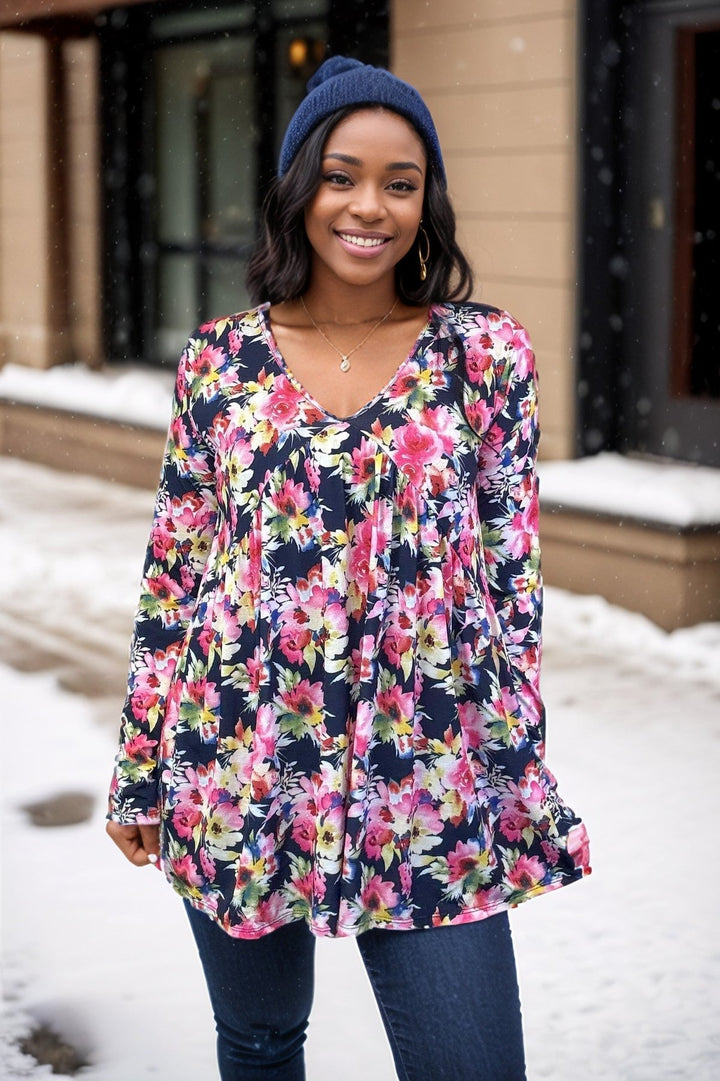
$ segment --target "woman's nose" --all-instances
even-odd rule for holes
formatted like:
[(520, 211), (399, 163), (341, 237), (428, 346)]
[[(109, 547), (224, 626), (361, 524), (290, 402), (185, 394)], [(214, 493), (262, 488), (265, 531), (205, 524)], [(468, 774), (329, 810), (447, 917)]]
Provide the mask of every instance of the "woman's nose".
[(365, 221), (376, 221), (385, 217), (386, 212), (380, 192), (372, 185), (362, 185), (356, 187), (353, 193), (353, 198), (349, 208), (352, 213)]

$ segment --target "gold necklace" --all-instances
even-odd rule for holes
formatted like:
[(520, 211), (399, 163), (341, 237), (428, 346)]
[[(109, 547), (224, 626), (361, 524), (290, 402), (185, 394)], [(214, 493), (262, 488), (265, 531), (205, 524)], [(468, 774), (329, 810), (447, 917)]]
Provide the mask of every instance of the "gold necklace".
[(399, 301), (399, 296), (395, 301), (387, 313), (376, 322), (358, 344), (346, 353), (344, 353), (334, 345), (313, 318), (306, 306), (303, 296), (301, 296), (300, 301), (304, 311), (314, 328), (331, 348), (340, 356), (341, 360), (339, 367), (342, 372), (346, 372), (350, 370), (350, 357), (363, 346), (374, 332), (388, 320), (396, 308)]

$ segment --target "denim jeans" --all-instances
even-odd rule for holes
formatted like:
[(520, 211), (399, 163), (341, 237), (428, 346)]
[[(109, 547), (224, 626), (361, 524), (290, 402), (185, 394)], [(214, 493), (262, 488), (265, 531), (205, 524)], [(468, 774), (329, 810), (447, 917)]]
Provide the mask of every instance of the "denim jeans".
[[(357, 941), (391, 1046), (399, 1081), (525, 1081), (522, 1024), (513, 950), (507, 914), (500, 914), (475, 923), (417, 931), (372, 930), (359, 935)], [(237, 940), (185, 903), (205, 974), (218, 1031), (218, 1059), (221, 1081), (305, 1081), (304, 1040), (313, 999), (315, 939), (304, 922), (294, 922), (256, 940)], [(348, 1043), (350, 1059), (352, 1024), (348, 1018)], [(338, 1078), (345, 1072), (338, 1063)]]

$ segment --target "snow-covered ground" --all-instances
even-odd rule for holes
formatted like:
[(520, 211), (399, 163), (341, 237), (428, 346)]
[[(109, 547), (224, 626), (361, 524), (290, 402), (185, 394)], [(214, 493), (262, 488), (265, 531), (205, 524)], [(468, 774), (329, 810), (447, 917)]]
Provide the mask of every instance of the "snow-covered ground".
[[(180, 1081), (215, 1077), (212, 1023), (198, 963), (180, 904), (154, 869), (133, 870), (103, 834), (104, 799), (114, 748), (128, 638), (153, 495), (0, 458), (0, 626), (3, 746), (1, 771), (4, 1037), (0, 1044), (0, 1075), (9, 1081), (50, 1076), (17, 1050), (16, 1041), (43, 1021), (75, 1045), (91, 1064), (80, 1073), (87, 1081)], [(665, 634), (642, 618), (594, 599), (548, 590), (544, 682), (549, 718), (549, 761), (569, 802), (584, 815), (592, 838), (594, 874), (580, 884), (524, 905), (512, 914), (522, 991), (530, 1081), (716, 1081), (720, 1076), (717, 899), (720, 884), (714, 850), (720, 811), (718, 774), (720, 731), (720, 623)], [(394, 1073), (381, 1026), (353, 941), (319, 942), (318, 987), (308, 1053), (309, 1080), (392, 1081)], [(81, 825), (47, 828), (32, 825), (23, 806), (68, 790), (95, 796), (94, 817)], [(349, 1041), (363, 1055), (348, 1057)]]

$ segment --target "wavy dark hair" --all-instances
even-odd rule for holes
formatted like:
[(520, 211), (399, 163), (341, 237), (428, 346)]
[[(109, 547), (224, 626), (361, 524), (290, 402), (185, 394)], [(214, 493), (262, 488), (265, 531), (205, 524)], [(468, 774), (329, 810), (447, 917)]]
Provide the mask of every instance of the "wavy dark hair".
[[(254, 304), (264, 301), (276, 303), (297, 298), (305, 292), (309, 284), (311, 264), (311, 248), (305, 231), (304, 212), (321, 183), (323, 149), (332, 130), (350, 113), (370, 106), (359, 105), (343, 108), (321, 121), (304, 142), (284, 176), (273, 181), (263, 204), (260, 232), (248, 264), (247, 289)], [(473, 273), (469, 263), (456, 242), (456, 219), (448, 194), (428, 154), (422, 221), (430, 243), (426, 281), (421, 280), (417, 244), (396, 265), (396, 287), (401, 300), (409, 305), (424, 306), (434, 302), (463, 301), (469, 299), (473, 288)]]

